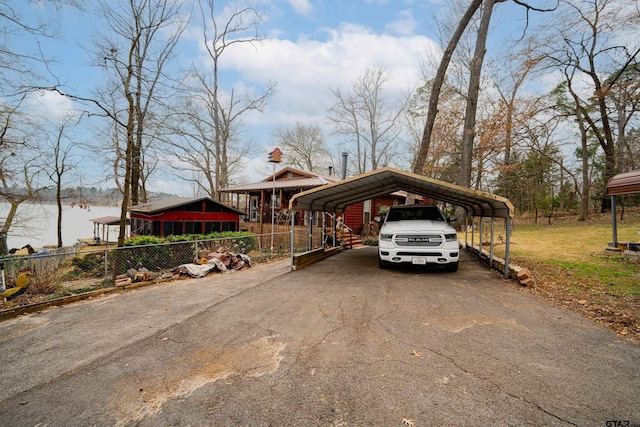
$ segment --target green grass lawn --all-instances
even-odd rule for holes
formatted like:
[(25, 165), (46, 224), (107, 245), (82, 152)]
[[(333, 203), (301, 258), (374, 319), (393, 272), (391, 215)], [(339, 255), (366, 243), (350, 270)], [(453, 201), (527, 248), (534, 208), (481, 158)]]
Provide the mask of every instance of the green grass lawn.
[[(601, 215), (587, 221), (579, 222), (573, 217), (554, 218), (550, 226), (545, 219), (540, 219), (538, 225), (527, 219), (515, 219), (511, 239), (510, 261), (524, 267), (531, 265), (542, 265), (555, 268), (565, 283), (573, 284), (570, 288), (577, 292), (582, 289), (589, 289), (595, 292), (604, 292), (612, 296), (640, 295), (640, 263), (630, 261), (621, 256), (609, 257), (604, 255), (604, 250), (612, 239), (611, 215)], [(637, 242), (640, 240), (640, 209), (625, 213), (625, 221), (618, 221), (617, 241)], [(495, 236), (504, 236), (504, 227), (501, 221), (496, 221)], [(496, 256), (503, 257), (505, 245), (496, 243), (494, 250)], [(483, 241), (488, 241), (490, 237), (488, 222), (484, 226)], [(480, 239), (477, 232), (473, 238), (476, 245)], [(472, 241), (469, 233), (468, 242)]]

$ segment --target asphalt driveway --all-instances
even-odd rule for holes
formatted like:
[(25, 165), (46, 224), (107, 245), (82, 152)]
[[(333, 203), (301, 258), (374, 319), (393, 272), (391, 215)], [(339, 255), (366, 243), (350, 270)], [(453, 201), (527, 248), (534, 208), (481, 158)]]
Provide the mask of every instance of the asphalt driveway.
[(551, 306), (504, 283), (501, 277), (464, 254), (458, 273), (447, 273), (438, 269), (378, 269), (373, 247), (347, 251), (298, 272), (289, 272), (289, 259), (237, 272), (148, 287), (0, 322), (0, 422), (3, 426), (172, 425), (211, 426), (371, 426), (556, 425), (607, 426), (608, 421), (628, 421), (628, 425), (640, 425), (640, 347), (620, 340), (615, 334), (574, 313)]

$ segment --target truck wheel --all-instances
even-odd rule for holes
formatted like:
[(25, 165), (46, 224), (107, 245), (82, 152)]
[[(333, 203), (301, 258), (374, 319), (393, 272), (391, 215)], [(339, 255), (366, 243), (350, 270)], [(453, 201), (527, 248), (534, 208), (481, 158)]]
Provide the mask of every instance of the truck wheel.
[(378, 256), (378, 264), (380, 269), (385, 269), (389, 267), (389, 263), (388, 262), (383, 260)]
[(451, 263), (450, 263), (445, 266), (445, 270), (449, 272), (455, 272), (457, 271), (459, 266), (459, 262), (453, 262)]

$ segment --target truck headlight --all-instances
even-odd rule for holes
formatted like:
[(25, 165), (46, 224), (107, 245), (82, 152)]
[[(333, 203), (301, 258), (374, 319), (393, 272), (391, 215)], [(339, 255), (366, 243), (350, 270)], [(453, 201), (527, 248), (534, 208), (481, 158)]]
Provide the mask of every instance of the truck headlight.
[(457, 234), (453, 233), (449, 233), (451, 234), (445, 234), (445, 238), (447, 242), (452, 242), (457, 241)]
[(379, 240), (384, 241), (391, 241), (393, 236), (394, 235), (390, 234), (381, 233), (379, 239)]

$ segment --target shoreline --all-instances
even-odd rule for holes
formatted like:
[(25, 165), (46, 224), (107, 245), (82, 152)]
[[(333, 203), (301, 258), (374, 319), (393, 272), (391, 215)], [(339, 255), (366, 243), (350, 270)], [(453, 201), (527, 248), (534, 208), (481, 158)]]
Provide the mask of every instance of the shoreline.
[[(36, 250), (40, 248), (49, 248), (57, 246), (57, 205), (25, 203), (20, 205), (16, 217), (7, 237), (7, 249), (15, 248), (19, 249), (29, 244)], [(91, 220), (99, 217), (116, 215), (120, 215), (120, 207), (111, 205), (107, 206), (95, 206), (81, 207), (77, 205), (64, 205), (63, 209), (62, 224), (62, 236), (63, 246), (71, 246), (79, 240), (93, 239), (94, 233), (94, 224)], [(6, 216), (10, 206), (5, 202), (0, 202), (0, 216)]]

